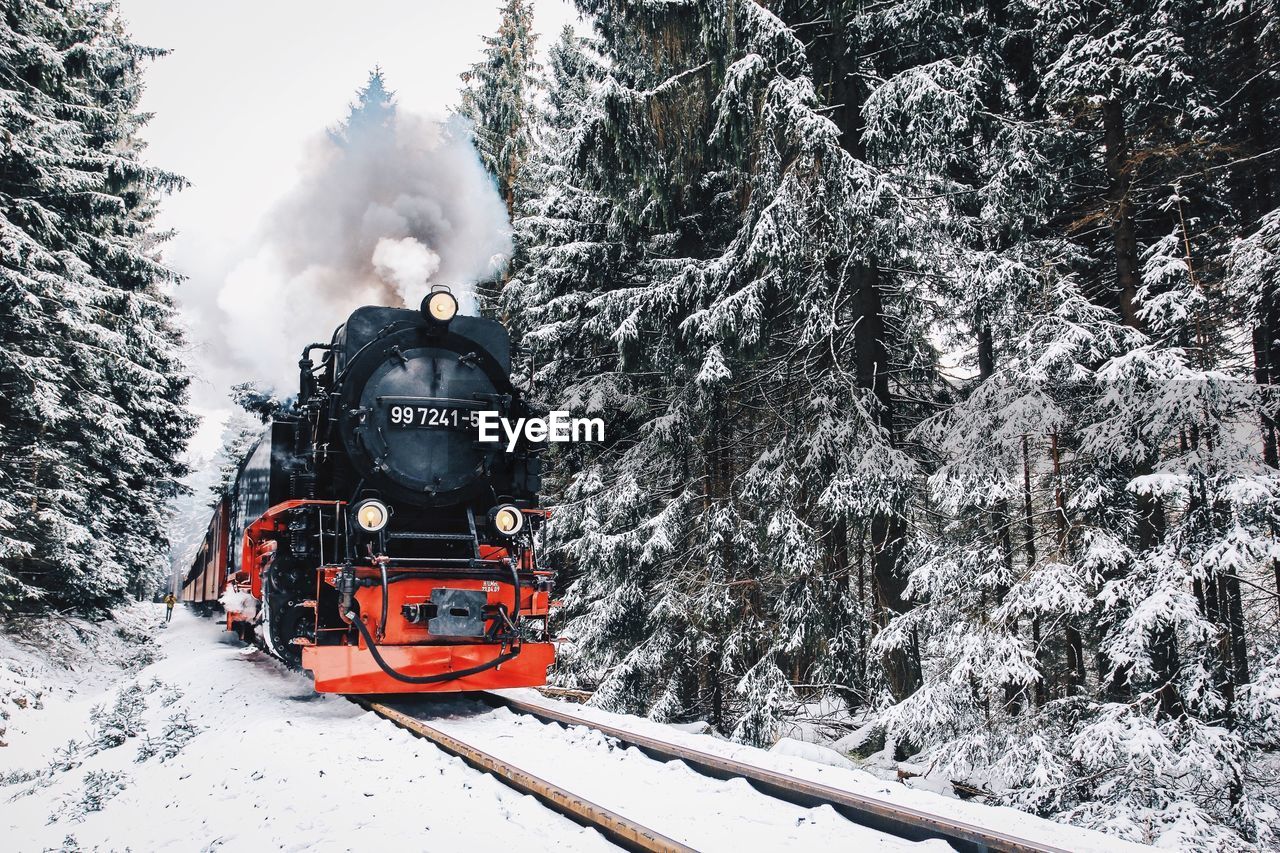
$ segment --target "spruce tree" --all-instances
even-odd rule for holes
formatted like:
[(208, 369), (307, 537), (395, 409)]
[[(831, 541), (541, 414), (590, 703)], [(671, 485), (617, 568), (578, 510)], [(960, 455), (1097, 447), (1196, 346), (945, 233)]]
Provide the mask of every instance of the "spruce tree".
[[(1035, 52), (1017, 51), (999, 90), (1034, 92), (1037, 97), (995, 105), (1003, 125), (1039, 142), (1040, 210), (1027, 210), (1040, 287), (1004, 286), (1010, 334), (977, 341), (978, 381), (958, 404), (922, 425), (917, 438), (940, 456), (932, 493), (950, 522), (913, 574), (910, 594), (929, 604), (915, 616), (933, 636), (927, 689), (885, 715), (890, 731), (926, 750), (928, 759), (957, 776), (1000, 781), (1009, 802), (1146, 841), (1213, 846), (1231, 843), (1230, 826), (1252, 839), (1265, 835), (1263, 794), (1245, 786), (1252, 751), (1239, 720), (1267, 718), (1251, 680), (1240, 584), (1262, 566), (1275, 481), (1237, 425), (1261, 417), (1263, 401), (1240, 368), (1231, 308), (1214, 280), (1221, 272), (1231, 205), (1211, 165), (1221, 154), (1212, 88), (1216, 71), (1192, 58), (1209, 50), (1200, 20), (1179, 7), (1086, 3), (1019, 20), (1017, 32), (1036, 32)], [(991, 15), (989, 44), (1010, 44), (999, 15)], [(997, 162), (1019, 157), (1026, 146), (1007, 147), (995, 137)], [(1026, 207), (1007, 198), (1003, 210)]]
[(375, 66), (363, 87), (357, 90), (356, 98), (349, 106), (347, 116), (341, 124), (329, 131), (329, 139), (341, 149), (351, 149), (371, 145), (387, 146), (395, 137), (391, 131), (396, 117), (395, 93), (387, 87), (385, 76), (380, 67)]
[(213, 497), (205, 502), (213, 508), (223, 498), (232, 494), (241, 465), (264, 433), (264, 425), (269, 424), (276, 413), (291, 404), (282, 401), (268, 388), (258, 382), (243, 382), (233, 385), (228, 398), (237, 406), (224, 425), (221, 437), (221, 445), (212, 463), (214, 478), (207, 490)]
[(522, 185), (523, 173), (536, 141), (536, 96), (540, 86), (541, 65), (537, 60), (537, 36), (533, 29), (533, 10), (531, 0), (506, 0), (500, 8), (500, 25), (495, 35), (484, 37), (483, 59), (462, 75), (464, 84), (458, 112), (472, 121), (475, 145), (487, 170), (494, 176), (500, 193), (506, 203), (509, 216), (513, 217), (526, 196)]
[[(858, 669), (850, 622), (864, 615), (851, 577), (855, 537), (874, 557), (882, 613), (907, 606), (891, 592), (906, 583), (896, 566), (913, 465), (895, 446), (888, 350), (900, 361), (920, 339), (909, 321), (894, 338), (873, 330), (862, 336), (862, 378), (844, 369), (853, 329), (880, 321), (881, 311), (867, 304), (857, 316), (828, 310), (850, 294), (851, 259), (883, 245), (887, 254), (910, 218), (896, 181), (842, 146), (839, 127), (822, 115), (805, 46), (779, 17), (753, 3), (706, 3), (646, 11), (592, 7), (608, 68), (585, 115), (567, 177), (548, 197), (569, 187), (606, 216), (582, 217), (599, 236), (584, 243), (582, 230), (549, 231), (512, 286), (558, 279), (574, 324), (551, 320), (544, 304), (519, 306), (512, 316), (536, 319), (526, 342), (580, 328), (590, 336), (590, 354), (545, 389), (557, 405), (590, 402), (609, 412), (615, 436), (602, 448), (584, 448), (558, 498), (567, 500), (552, 527), (581, 574), (567, 597), (575, 645), (566, 663), (606, 674), (596, 701), (671, 719), (704, 714), (745, 741), (766, 742), (775, 732), (783, 710), (797, 699), (790, 683), (845, 677)], [(908, 693), (919, 681), (910, 643), (885, 648), (893, 689)], [(909, 318), (909, 287), (893, 291), (894, 308)], [(869, 284), (858, 298), (882, 295)]]
[(247, 411), (237, 410), (230, 415), (221, 435), (221, 445), (213, 460), (212, 467), (217, 474), (208, 489), (210, 495), (204, 503), (209, 507), (215, 507), (222, 498), (232, 495), (240, 467), (264, 432), (263, 420)]
[(533, 162), (544, 179), (517, 222), (522, 252), (503, 301), (526, 354), (522, 369), (548, 406), (607, 416), (607, 442), (548, 453), (549, 543), (569, 577), (560, 679), (595, 689), (595, 703), (669, 719), (703, 718), (742, 741), (769, 743), (814, 700), (873, 717), (889, 748), (1023, 808), (1147, 842), (1218, 849), (1272, 839), (1270, 793), (1258, 780), (1277, 745), (1276, 519), (1277, 481), (1270, 349), (1277, 238), (1273, 148), (1261, 133), (1274, 113), (1276, 15), (1272, 5), (1104, 2), (916, 4), (703, 2), (656, 5), (581, 2), (597, 31), (590, 47), (566, 35), (552, 52), (553, 77)]
[(6, 490), (0, 517), (0, 606), (104, 608), (129, 591), (140, 594), (164, 572), (164, 508), (183, 469), (177, 459), (194, 425), (185, 408), (187, 380), (170, 292), (178, 277), (160, 264), (156, 250), (164, 236), (150, 227), (159, 194), (180, 187), (182, 179), (144, 164), (137, 134), (147, 117), (137, 112), (141, 63), (162, 53), (135, 44), (122, 29), (114, 3), (19, 2), (0, 24), (0, 102), (5, 133), (0, 181), (4, 322), (0, 335), (0, 477)]

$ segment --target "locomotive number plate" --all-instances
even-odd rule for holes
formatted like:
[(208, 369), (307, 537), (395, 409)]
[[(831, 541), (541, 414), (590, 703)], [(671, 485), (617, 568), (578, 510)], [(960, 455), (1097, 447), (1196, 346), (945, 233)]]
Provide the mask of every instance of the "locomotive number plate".
[(396, 404), (389, 407), (388, 417), (390, 426), (394, 428), (459, 429), (475, 428), (478, 421), (478, 410), (447, 406), (434, 406), (403, 404)]

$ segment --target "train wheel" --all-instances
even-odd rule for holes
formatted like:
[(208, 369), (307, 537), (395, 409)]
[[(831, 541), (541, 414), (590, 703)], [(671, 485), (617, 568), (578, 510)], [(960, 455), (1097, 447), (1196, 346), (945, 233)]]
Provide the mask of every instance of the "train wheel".
[(298, 573), (281, 564), (275, 564), (263, 576), (264, 595), (263, 600), (264, 608), (263, 621), (269, 649), (292, 669), (301, 669), (301, 647), (292, 641), (298, 638), (314, 639), (314, 610), (297, 604), (302, 597)]
[(273, 601), (269, 614), (270, 619), (271, 645), (278, 657), (292, 669), (301, 669), (302, 648), (292, 641), (298, 638), (312, 639), (314, 635), (313, 626), (314, 611), (310, 608), (281, 602), (277, 604), (278, 599)]

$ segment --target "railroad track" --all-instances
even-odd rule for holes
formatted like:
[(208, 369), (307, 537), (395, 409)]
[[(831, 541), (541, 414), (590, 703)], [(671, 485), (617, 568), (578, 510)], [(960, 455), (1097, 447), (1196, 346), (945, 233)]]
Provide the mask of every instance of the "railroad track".
[(415, 735), (430, 741), (447, 753), (456, 756), (477, 770), (491, 774), (510, 787), (536, 798), (544, 805), (581, 825), (595, 829), (611, 841), (626, 850), (659, 853), (694, 853), (692, 848), (524, 770), (452, 736), (422, 720), (379, 702), (352, 696), (351, 701), (405, 729)]
[[(699, 774), (718, 779), (740, 778), (765, 795), (806, 809), (827, 805), (853, 823), (908, 841), (943, 840), (962, 853), (1070, 853), (1066, 849), (795, 777), (595, 721), (561, 710), (494, 693), (481, 694), (483, 702), (554, 725), (586, 727), (662, 762), (680, 761)], [(594, 828), (618, 846), (634, 851), (687, 851), (693, 848), (468, 744), (427, 721), (388, 705), (362, 697), (348, 697), (362, 707), (431, 742), (480, 771), (490, 773), (509, 786), (533, 796), (552, 809), (582, 825)]]

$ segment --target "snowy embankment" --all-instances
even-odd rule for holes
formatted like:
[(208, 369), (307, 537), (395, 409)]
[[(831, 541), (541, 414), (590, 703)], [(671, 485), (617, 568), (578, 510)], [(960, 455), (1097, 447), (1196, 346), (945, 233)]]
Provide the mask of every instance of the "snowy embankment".
[[(8, 850), (87, 849), (194, 851), (217, 849), (352, 850), (383, 841), (398, 842), (397, 849), (461, 850), (477, 845), (516, 848), (523, 845), (570, 850), (612, 849), (597, 833), (582, 828), (341, 698), (314, 694), (307, 679), (220, 633), (218, 624), (178, 610), (166, 629), (160, 605), (121, 610), (119, 625), (62, 620), (67, 627), (47, 653), (8, 637), (0, 637), (0, 691), (30, 699), (2, 706), (10, 713), (5, 749), (0, 750), (0, 827)], [(155, 642), (137, 642), (144, 633), (155, 633)]]
[[(699, 851), (784, 850), (813, 851), (832, 850), (919, 851), (923, 853), (943, 853), (953, 848), (941, 841), (912, 843), (848, 821), (829, 806), (808, 809), (762, 794), (741, 778), (722, 780), (700, 774), (679, 761), (660, 762), (635, 749), (623, 747), (599, 731), (580, 726), (565, 728), (502, 708), (495, 709), (474, 700), (460, 699), (445, 703), (400, 698), (392, 703), (396, 709), (428, 719), (433, 727), (564, 788), (589, 798), (594, 803), (621, 814)], [(540, 696), (535, 690), (507, 691), (524, 699)], [(637, 720), (611, 714), (624, 722)]]
[[(11, 850), (79, 849), (190, 850), (230, 849), (349, 850), (388, 841), (404, 849), (453, 850), (484, 846), (545, 849), (613, 849), (601, 838), (339, 697), (316, 695), (307, 678), (234, 641), (216, 622), (178, 610), (168, 627), (158, 605), (140, 605), (120, 610), (116, 624), (61, 619), (34, 621), (16, 636), (0, 636), (0, 707), (9, 715), (0, 764), (0, 828)], [(718, 781), (701, 777), (679, 762), (661, 764), (585, 728), (565, 729), (460, 698), (422, 706), (435, 725), (565, 787), (705, 850), (784, 849), (946, 849), (938, 842), (913, 846), (851, 824), (829, 808), (803, 809), (773, 801), (739, 780)], [(1072, 851), (1133, 850), (1139, 848), (1007, 810), (964, 803), (829, 764), (795, 746), (771, 753), (633, 717), (568, 706), (575, 713), (772, 769), (1035, 838)], [(518, 691), (522, 699), (565, 707), (532, 691)]]
[[(1015, 835), (1024, 839), (1076, 853), (1133, 853), (1155, 849), (1081, 828), (1052, 822), (1014, 809), (968, 802), (901, 783), (887, 781), (858, 768), (834, 750), (786, 738), (770, 752), (703, 734), (698, 727), (666, 725), (643, 718), (550, 700), (534, 690), (500, 691), (526, 702), (563, 710), (590, 721), (604, 724), (863, 796)], [(558, 773), (584, 772), (590, 767), (575, 756), (576, 760), (560, 761), (543, 751), (532, 737), (503, 751), (503, 756), (536, 773), (546, 767), (547, 777), (559, 782)], [(482, 717), (439, 725), (442, 729), (483, 747), (485, 737), (493, 738), (493, 730), (485, 732)], [(574, 728), (569, 739), (597, 748), (602, 737), (591, 729)], [(515, 717), (525, 731), (560, 728), (527, 718)], [(632, 762), (643, 759), (635, 749), (625, 750)], [(754, 827), (738, 840), (760, 838)], [(501, 709), (490, 712), (489, 716), (512, 716), (509, 711)], [(828, 809), (807, 810), (808, 815), (819, 815)], [(755, 791), (742, 783), (744, 793)], [(859, 846), (836, 849), (868, 849)]]

